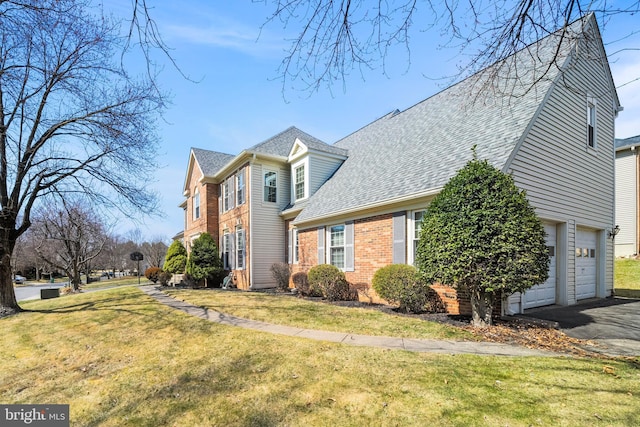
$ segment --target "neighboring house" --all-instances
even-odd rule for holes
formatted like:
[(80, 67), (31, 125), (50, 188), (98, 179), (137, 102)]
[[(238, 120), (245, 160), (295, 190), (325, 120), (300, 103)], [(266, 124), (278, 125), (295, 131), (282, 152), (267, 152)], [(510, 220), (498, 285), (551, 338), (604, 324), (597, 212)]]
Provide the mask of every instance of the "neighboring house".
[(615, 238), (615, 257), (621, 257), (637, 256), (640, 246), (640, 217), (639, 213), (640, 169), (640, 157), (638, 151), (640, 147), (640, 135), (625, 139), (615, 139), (616, 201), (615, 211), (616, 215), (616, 224), (620, 227), (619, 232)]
[[(544, 222), (551, 259), (549, 280), (525, 293), (513, 295), (501, 305), (503, 312), (521, 312), (528, 308), (552, 304), (569, 305), (586, 298), (611, 296), (613, 285), (613, 242), (609, 235), (614, 226), (614, 119), (621, 109), (594, 15), (590, 15), (561, 32), (547, 37), (503, 61), (403, 111), (394, 111), (329, 146), (307, 135), (282, 137), (299, 130), (292, 128), (266, 142), (241, 153), (214, 173), (196, 179), (222, 185), (223, 196), (234, 183), (228, 180), (244, 168), (250, 169), (251, 199), (244, 218), (224, 205), (219, 211), (224, 213), (206, 219), (217, 225), (226, 260), (233, 259), (233, 238), (228, 244), (225, 236), (241, 225), (244, 232), (241, 287), (275, 286), (268, 269), (273, 262), (288, 260), (294, 272), (305, 271), (318, 264), (329, 263), (342, 269), (351, 283), (370, 283), (376, 269), (392, 263), (413, 264), (422, 216), (429, 203), (451, 177), (473, 157), (473, 146), (478, 157), (512, 175), (517, 185), (527, 191), (528, 198)], [(450, 288), (438, 288), (450, 312), (469, 310)], [(192, 154), (184, 196), (192, 197), (193, 167), (197, 154)], [(279, 197), (270, 203), (271, 179)]]

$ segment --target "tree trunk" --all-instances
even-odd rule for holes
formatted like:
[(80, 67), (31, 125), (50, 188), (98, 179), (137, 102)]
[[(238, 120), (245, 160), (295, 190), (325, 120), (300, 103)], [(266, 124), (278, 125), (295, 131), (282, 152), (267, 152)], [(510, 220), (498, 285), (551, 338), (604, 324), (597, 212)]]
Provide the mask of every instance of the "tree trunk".
[(0, 241), (0, 318), (14, 314), (22, 311), (17, 302), (13, 285), (13, 281), (11, 265), (11, 253), (16, 241), (12, 242), (7, 238), (5, 238)]
[(495, 299), (494, 293), (487, 293), (481, 290), (471, 290), (472, 325), (476, 327), (483, 327), (492, 325), (492, 315)]

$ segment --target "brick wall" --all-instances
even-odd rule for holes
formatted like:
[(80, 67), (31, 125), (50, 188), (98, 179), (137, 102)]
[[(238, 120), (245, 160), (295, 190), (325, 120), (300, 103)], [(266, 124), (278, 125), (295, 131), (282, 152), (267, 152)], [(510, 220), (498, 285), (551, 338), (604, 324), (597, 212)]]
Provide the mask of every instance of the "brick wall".
[[(202, 173), (198, 167), (194, 167), (191, 175), (188, 180), (189, 184), (189, 194), (186, 205), (186, 221), (184, 235), (185, 246), (190, 252), (190, 244), (192, 237), (200, 234), (206, 232), (210, 233), (216, 242), (218, 239), (218, 185), (207, 183), (201, 183)], [(194, 220), (193, 203), (193, 197), (196, 193), (196, 189), (200, 195), (200, 217)]]
[[(344, 272), (349, 283), (358, 284), (360, 288), (366, 284), (370, 288), (360, 293), (360, 299), (372, 302), (383, 302), (371, 288), (372, 277), (379, 268), (392, 264), (393, 260), (393, 237), (392, 214), (386, 214), (367, 218), (354, 221), (354, 238), (355, 272)], [(314, 228), (298, 232), (299, 250), (299, 263), (292, 265), (292, 274), (300, 271), (307, 272), (318, 263), (317, 251), (318, 229)], [(471, 315), (471, 306), (469, 296), (464, 292), (459, 292), (448, 286), (437, 284), (432, 287), (441, 299), (449, 314)], [(497, 300), (494, 315), (500, 315), (501, 305)], [(287, 230), (291, 226), (287, 224)]]
[[(248, 290), (250, 285), (250, 258), (251, 254), (249, 252), (251, 235), (250, 230), (249, 215), (250, 195), (248, 179), (248, 169), (245, 169), (245, 202), (241, 205), (227, 211), (219, 214), (219, 219), (216, 232), (220, 237), (215, 241), (218, 243), (220, 252), (222, 251), (221, 238), (226, 231), (230, 233), (235, 233), (237, 225), (241, 225), (245, 233), (245, 268), (241, 270), (233, 270), (234, 274), (234, 284), (240, 289)], [(216, 201), (215, 211), (219, 213), (219, 206)], [(234, 190), (234, 197), (236, 195)]]

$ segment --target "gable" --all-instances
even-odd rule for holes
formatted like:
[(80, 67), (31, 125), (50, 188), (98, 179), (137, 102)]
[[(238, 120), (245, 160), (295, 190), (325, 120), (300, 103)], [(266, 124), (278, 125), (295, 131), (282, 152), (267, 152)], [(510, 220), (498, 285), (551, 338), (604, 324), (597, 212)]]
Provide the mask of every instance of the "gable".
[(531, 124), (570, 57), (573, 48), (582, 28), (582, 21), (573, 24), (567, 33), (557, 33), (544, 39), (504, 61), (429, 98), (404, 111), (387, 115), (337, 142), (335, 146), (349, 150), (349, 157), (328, 182), (312, 197), (294, 223), (300, 224), (359, 210), (372, 208), (437, 193), (451, 177), (473, 157), (473, 147), (479, 159), (487, 159), (495, 168), (504, 169)]
[(189, 196), (191, 187), (192, 189), (194, 179), (194, 175), (196, 175), (196, 180), (203, 176), (203, 173), (193, 151), (191, 151), (189, 158), (185, 180), (183, 188), (183, 196)]

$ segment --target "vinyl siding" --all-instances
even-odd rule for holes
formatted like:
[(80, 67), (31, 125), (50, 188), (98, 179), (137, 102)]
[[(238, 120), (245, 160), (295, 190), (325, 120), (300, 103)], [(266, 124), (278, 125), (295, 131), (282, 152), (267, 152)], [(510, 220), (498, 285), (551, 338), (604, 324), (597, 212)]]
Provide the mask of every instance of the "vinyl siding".
[[(578, 50), (580, 58), (575, 57), (563, 77), (556, 82), (541, 110), (536, 117), (511, 163), (508, 172), (511, 172), (517, 185), (527, 191), (527, 196), (541, 218), (568, 223), (567, 260), (567, 297), (569, 305), (575, 302), (575, 226), (585, 226), (593, 229), (606, 230), (612, 228), (614, 201), (614, 124), (613, 97), (604, 62), (593, 60), (600, 54), (583, 47)], [(587, 97), (601, 94), (597, 99), (596, 149), (587, 148), (586, 119)], [(613, 246), (611, 240), (607, 238), (605, 260), (605, 282), (608, 295), (613, 285)]]
[(627, 256), (636, 254), (637, 218), (637, 191), (636, 187), (637, 179), (637, 150), (624, 150), (616, 153), (615, 168), (616, 166), (616, 219), (615, 223), (620, 226), (620, 231), (615, 240), (616, 256)]
[[(251, 253), (252, 289), (275, 287), (276, 283), (271, 274), (270, 269), (274, 263), (286, 262), (286, 235), (285, 222), (279, 215), (280, 211), (290, 202), (290, 173), (288, 165), (280, 165), (273, 163), (260, 163), (256, 162), (252, 164), (250, 192), (252, 197), (251, 214), (251, 236), (252, 242)], [(265, 170), (277, 171), (277, 203), (264, 202), (263, 193), (263, 174)]]
[(310, 195), (315, 194), (318, 189), (326, 182), (341, 165), (342, 161), (337, 159), (327, 158), (312, 154), (309, 157), (309, 191)]

